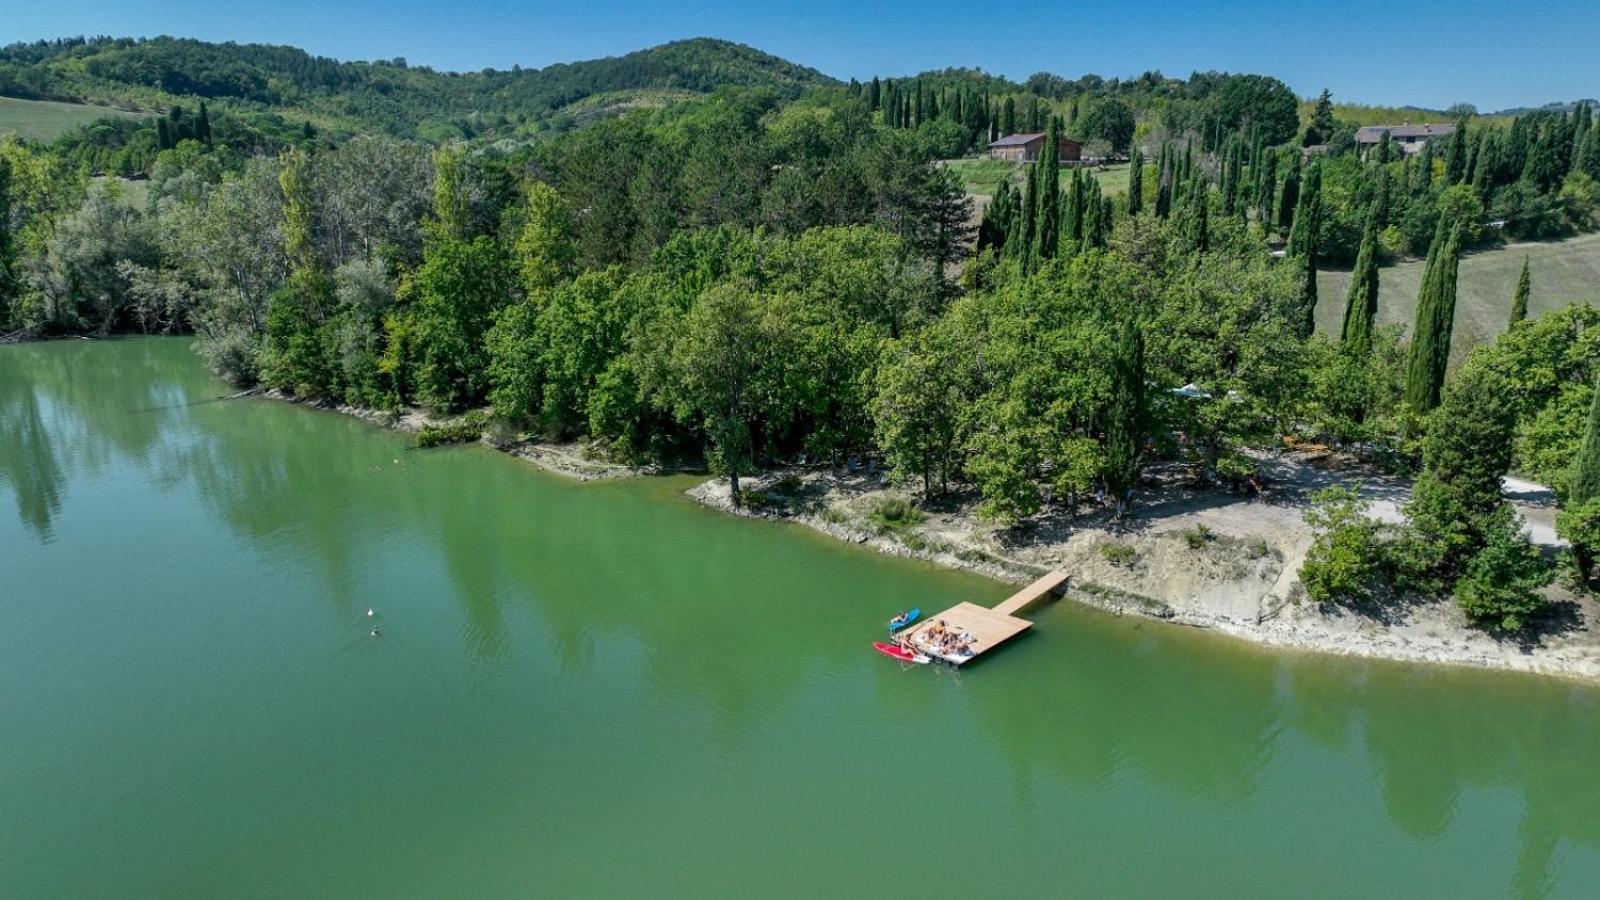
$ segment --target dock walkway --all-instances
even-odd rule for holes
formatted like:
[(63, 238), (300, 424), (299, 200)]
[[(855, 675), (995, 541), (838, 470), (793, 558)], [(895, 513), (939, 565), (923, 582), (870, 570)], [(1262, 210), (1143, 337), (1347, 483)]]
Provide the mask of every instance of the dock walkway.
[[(924, 619), (897, 635), (898, 641), (917, 650), (959, 666), (971, 661), (1009, 639), (1031, 628), (1032, 623), (1015, 615), (1045, 598), (1069, 579), (1067, 573), (1057, 570), (1045, 575), (993, 608), (988, 608), (969, 602), (963, 602), (936, 615)], [(925, 633), (940, 621), (950, 630), (971, 635), (970, 648), (973, 652), (970, 656), (945, 655), (924, 644)]]

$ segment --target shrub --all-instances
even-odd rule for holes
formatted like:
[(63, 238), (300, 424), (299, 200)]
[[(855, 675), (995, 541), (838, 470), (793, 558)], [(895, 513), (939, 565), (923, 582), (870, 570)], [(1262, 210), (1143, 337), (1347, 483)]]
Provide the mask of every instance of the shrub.
[(1210, 542), (1215, 539), (1215, 532), (1204, 524), (1199, 524), (1184, 532), (1184, 537), (1190, 549), (1196, 550), (1200, 549)]
[(1114, 566), (1125, 567), (1130, 567), (1136, 562), (1138, 555), (1136, 549), (1131, 545), (1113, 541), (1104, 541), (1098, 547), (1101, 556)]
[(418, 433), (416, 440), (418, 448), (426, 448), (477, 441), (482, 435), (482, 426), (466, 420), (455, 424), (436, 426), (424, 426)]
[(871, 515), (872, 520), (882, 528), (890, 530), (898, 530), (912, 527), (922, 522), (926, 516), (908, 500), (897, 496), (881, 500), (875, 507)]
[(1335, 486), (1313, 494), (1313, 506), (1305, 512), (1305, 519), (1316, 534), (1301, 568), (1300, 578), (1309, 597), (1320, 603), (1362, 603), (1372, 600), (1374, 586), (1381, 581), (1385, 571), (1386, 549), (1380, 535), (1381, 525), (1366, 516), (1367, 504), (1353, 487)]
[(1463, 576), (1455, 586), (1455, 599), (1474, 625), (1496, 631), (1514, 633), (1524, 629), (1532, 616), (1544, 608), (1546, 600), (1538, 591), (1552, 580), (1552, 569), (1522, 533), (1522, 520), (1506, 505), (1500, 509), (1486, 529), (1484, 546), (1470, 561)]

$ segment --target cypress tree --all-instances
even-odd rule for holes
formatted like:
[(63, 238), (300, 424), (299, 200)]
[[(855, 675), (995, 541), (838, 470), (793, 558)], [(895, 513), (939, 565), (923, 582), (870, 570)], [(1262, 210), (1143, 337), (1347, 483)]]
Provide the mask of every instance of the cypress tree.
[(1377, 230), (1381, 230), (1389, 224), (1390, 208), (1390, 175), (1387, 167), (1381, 167), (1378, 172), (1378, 181), (1375, 191), (1372, 212), (1373, 219)]
[(1014, 241), (1008, 240), (1008, 248), (1014, 246), (1014, 254), (1022, 263), (1024, 271), (1031, 271), (1036, 230), (1036, 218), (1038, 207), (1038, 189), (1037, 168), (1029, 170), (1029, 176), (1026, 182)]
[(1527, 318), (1531, 288), (1531, 278), (1529, 258), (1525, 253), (1524, 265), (1521, 270), (1516, 287), (1509, 321), (1513, 325)]
[(1263, 229), (1270, 229), (1274, 224), (1273, 210), (1277, 184), (1276, 170), (1277, 160), (1276, 153), (1268, 151), (1260, 161), (1261, 173), (1258, 181), (1257, 210), (1258, 219)]
[(1283, 188), (1279, 200), (1276, 223), (1280, 227), (1293, 227), (1295, 212), (1298, 207), (1300, 190), (1300, 165), (1297, 158), (1290, 166), (1285, 176)]
[(1381, 165), (1387, 164), (1393, 158), (1392, 149), (1392, 139), (1389, 131), (1385, 130), (1383, 133), (1377, 146), (1377, 162)]
[(1300, 192), (1287, 247), (1287, 255), (1297, 263), (1302, 273), (1301, 295), (1296, 326), (1302, 339), (1309, 338), (1315, 327), (1315, 314), (1318, 297), (1316, 278), (1317, 271), (1316, 260), (1321, 225), (1321, 179), (1320, 166), (1315, 162), (1307, 169), (1304, 184)]
[(1015, 133), (1017, 116), (1015, 96), (1007, 95), (1003, 102), (1000, 118), (1000, 131), (1003, 136)]
[(172, 149), (174, 145), (168, 121), (164, 116), (156, 119), (157, 135), (157, 144), (158, 150), (165, 150)]
[(1044, 150), (1035, 165), (1039, 183), (1036, 194), (1039, 204), (1037, 223), (1036, 255), (1040, 260), (1053, 258), (1062, 236), (1062, 221), (1059, 182), (1059, 148), (1060, 132), (1058, 120), (1052, 116), (1046, 133)]
[(1434, 140), (1425, 140), (1423, 148), (1419, 155), (1418, 176), (1414, 191), (1419, 194), (1431, 187), (1432, 181), (1432, 171), (1435, 154), (1434, 147)]
[(1370, 350), (1379, 292), (1377, 211), (1375, 206), (1369, 213), (1362, 236), (1347, 298), (1341, 330), (1341, 343), (1345, 348), (1364, 357)]
[(1420, 291), (1408, 362), (1404, 399), (1413, 410), (1420, 413), (1429, 412), (1438, 405), (1448, 365), (1456, 297), (1456, 285), (1460, 251), (1460, 227), (1441, 216), (1429, 252)]
[(1238, 192), (1237, 145), (1231, 138), (1224, 150), (1220, 166), (1221, 183), (1220, 187), (1222, 210), (1223, 215), (1233, 215)]
[(1129, 317), (1119, 328), (1112, 373), (1112, 390), (1106, 413), (1105, 475), (1108, 488), (1115, 501), (1119, 518), (1126, 514), (1129, 492), (1138, 475), (1138, 461), (1143, 419), (1145, 383), (1144, 374), (1144, 343), (1140, 326)]
[(882, 88), (880, 80), (877, 76), (874, 76), (868, 89), (868, 98), (869, 108), (875, 112), (881, 108)]
[(1593, 178), (1600, 179), (1600, 120), (1585, 131), (1575, 152), (1573, 166), (1575, 171), (1587, 174)]
[(1164, 220), (1169, 216), (1171, 203), (1171, 175), (1172, 157), (1170, 143), (1163, 143), (1159, 161), (1157, 175), (1157, 188), (1154, 213), (1157, 217)]
[(1450, 186), (1463, 182), (1467, 173), (1467, 144), (1468, 132), (1466, 119), (1458, 119), (1447, 149), (1445, 169), (1445, 185)]
[(1577, 455), (1573, 462), (1569, 480), (1566, 506), (1577, 507), (1600, 497), (1600, 390), (1595, 390), (1590, 409), (1586, 430)]
[(1478, 151), (1473, 160), (1473, 170), (1469, 180), (1480, 199), (1487, 200), (1490, 189), (1494, 186), (1494, 181), (1499, 164), (1500, 142), (1497, 130), (1484, 128)]
[(1130, 161), (1128, 195), (1128, 212), (1130, 216), (1136, 216), (1142, 210), (1143, 176), (1144, 162), (1140, 148), (1136, 145), (1131, 149)]
[(205, 102), (201, 101), (195, 128), (196, 137), (201, 143), (209, 145), (212, 139), (208, 110)]

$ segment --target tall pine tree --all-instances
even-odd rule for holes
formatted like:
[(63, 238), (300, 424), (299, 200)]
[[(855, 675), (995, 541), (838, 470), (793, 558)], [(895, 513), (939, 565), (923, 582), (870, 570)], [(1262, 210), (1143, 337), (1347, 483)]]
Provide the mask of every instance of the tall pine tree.
[(1527, 318), (1531, 288), (1531, 278), (1529, 258), (1525, 253), (1524, 265), (1521, 270), (1515, 290), (1509, 321), (1513, 325)]
[(1460, 226), (1442, 216), (1430, 246), (1419, 296), (1408, 361), (1404, 400), (1417, 413), (1429, 412), (1438, 405), (1448, 365), (1455, 309), (1461, 235)]
[(1059, 120), (1051, 116), (1040, 157), (1034, 165), (1038, 183), (1036, 194), (1038, 205), (1035, 256), (1040, 260), (1053, 259), (1062, 237), (1062, 215), (1059, 182), (1060, 163), (1059, 158), (1060, 134)]
[(1287, 255), (1301, 271), (1301, 292), (1295, 325), (1301, 338), (1309, 338), (1315, 327), (1315, 314), (1318, 297), (1316, 280), (1317, 270), (1316, 262), (1321, 222), (1321, 173), (1319, 164), (1313, 162), (1307, 169), (1294, 214), (1294, 219), (1287, 247)]
[(1136, 144), (1131, 150), (1127, 199), (1128, 212), (1130, 216), (1137, 216), (1142, 208), (1143, 176), (1144, 160), (1140, 149)]
[(1363, 232), (1347, 298), (1341, 332), (1341, 344), (1352, 353), (1364, 356), (1370, 351), (1379, 293), (1378, 250), (1376, 205), (1369, 213)]

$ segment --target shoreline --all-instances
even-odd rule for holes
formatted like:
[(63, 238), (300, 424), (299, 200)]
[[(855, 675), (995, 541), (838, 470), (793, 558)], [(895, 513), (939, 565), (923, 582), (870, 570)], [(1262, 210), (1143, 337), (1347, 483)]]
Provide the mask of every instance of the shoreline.
[[(1600, 685), (1600, 605), (1586, 598), (1562, 598), (1582, 624), (1529, 645), (1470, 628), (1454, 603), (1447, 600), (1404, 607), (1392, 622), (1344, 609), (1324, 610), (1305, 600), (1296, 574), (1310, 540), (1299, 515), (1310, 488), (1329, 480), (1359, 480), (1365, 475), (1336, 472), (1320, 481), (1271, 488), (1271, 498), (1240, 499), (1217, 492), (1144, 492), (1128, 527), (1112, 527), (1104, 514), (1088, 514), (1075, 522), (1031, 523), (1025, 535), (976, 519), (970, 502), (928, 515), (928, 520), (907, 528), (887, 528), (871, 519), (871, 505), (888, 497), (907, 497), (879, 476), (792, 468), (742, 478), (746, 498), (756, 498), (756, 508), (731, 506), (726, 479), (711, 477), (684, 491), (694, 502), (729, 515), (785, 521), (875, 551), (1020, 585), (1055, 567), (1072, 575), (1063, 598), (1116, 616), (1133, 615), (1170, 624), (1203, 629), (1270, 650), (1513, 672)], [(583, 444), (494, 439), (486, 433), (476, 442), (518, 458), (550, 474), (579, 482), (704, 470), (617, 464), (589, 457)], [(300, 399), (269, 389), (253, 395), (338, 413), (390, 430), (417, 435), (423, 427), (459, 423), (463, 417), (436, 418), (414, 409), (394, 412)], [(1379, 477), (1367, 485), (1378, 518), (1392, 519), (1399, 514), (1401, 481)], [(1314, 463), (1294, 459), (1278, 465), (1278, 477), (1300, 475)], [(1114, 561), (1103, 543), (1131, 548), (1126, 561)], [(1530, 514), (1536, 540), (1554, 535)]]

